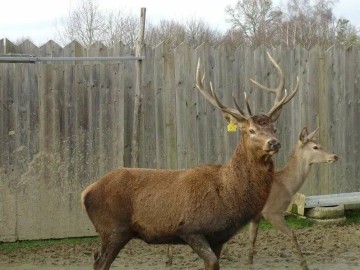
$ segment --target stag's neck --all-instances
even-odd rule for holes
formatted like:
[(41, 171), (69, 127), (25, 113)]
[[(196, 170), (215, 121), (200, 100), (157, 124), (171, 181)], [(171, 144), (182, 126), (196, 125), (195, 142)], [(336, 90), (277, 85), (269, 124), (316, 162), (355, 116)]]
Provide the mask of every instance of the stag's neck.
[(222, 184), (226, 190), (226, 194), (224, 196), (224, 202), (232, 212), (232, 220), (241, 227), (260, 212), (263, 208), (270, 192), (273, 181), (274, 172), (273, 163), (270, 157), (257, 157), (252, 153), (250, 149), (246, 149), (244, 142), (241, 142), (236, 149), (230, 162), (222, 168)]
[(294, 195), (300, 189), (309, 173), (311, 168), (310, 164), (297, 155), (296, 147), (292, 153), (288, 162), (283, 169), (276, 173), (277, 174), (276, 179), (284, 184), (292, 195)]
[(240, 170), (244, 173), (250, 173), (250, 170), (254, 169), (255, 170), (259, 170), (260, 172), (264, 171), (266, 173), (274, 171), (274, 165), (270, 155), (264, 156), (259, 156), (254, 153), (246, 147), (246, 141), (242, 138), (235, 151), (227, 167), (228, 170), (236, 171)]

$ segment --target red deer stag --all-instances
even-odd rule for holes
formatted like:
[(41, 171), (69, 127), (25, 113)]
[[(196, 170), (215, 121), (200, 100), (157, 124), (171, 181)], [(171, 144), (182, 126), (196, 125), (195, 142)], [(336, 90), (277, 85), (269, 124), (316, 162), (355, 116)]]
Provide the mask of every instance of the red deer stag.
[[(196, 76), (197, 86), (203, 96), (213, 105), (221, 110), (226, 120), (235, 124), (241, 129), (242, 135), (239, 143), (230, 161), (225, 165), (205, 165), (183, 170), (169, 170), (134, 168), (121, 168), (113, 170), (85, 189), (82, 193), (82, 201), (90, 219), (101, 238), (102, 243), (100, 252), (95, 254), (94, 269), (101, 270), (108, 269), (122, 248), (133, 238), (139, 238), (150, 244), (187, 244), (204, 260), (205, 270), (220, 270), (219, 259), (222, 247), (242, 226), (248, 222), (261, 211), (269, 194), (273, 176), (273, 163), (271, 156), (279, 150), (280, 144), (275, 135), (273, 123), (277, 119), (284, 104), (290, 100), (285, 91), (284, 97), (277, 99), (268, 114), (249, 116), (242, 111), (224, 106), (219, 100), (211, 84), (211, 96), (204, 88), (204, 76), (201, 80), (199, 62)], [(279, 89), (277, 96), (283, 95)]]
[(309, 134), (306, 128), (303, 128), (299, 137), (299, 140), (294, 147), (287, 165), (281, 170), (275, 172), (273, 184), (267, 201), (261, 213), (251, 221), (249, 229), (249, 237), (251, 242), (251, 246), (249, 254), (249, 263), (252, 264), (259, 223), (262, 217), (270, 222), (275, 227), (292, 239), (298, 255), (301, 260), (302, 269), (308, 270), (308, 266), (299, 246), (296, 237), (295, 232), (288, 227), (284, 217), (284, 213), (291, 201), (293, 196), (300, 188), (304, 182), (310, 170), (312, 164), (321, 163), (331, 163), (338, 160), (337, 156), (324, 150), (313, 138), (317, 131), (317, 129)]

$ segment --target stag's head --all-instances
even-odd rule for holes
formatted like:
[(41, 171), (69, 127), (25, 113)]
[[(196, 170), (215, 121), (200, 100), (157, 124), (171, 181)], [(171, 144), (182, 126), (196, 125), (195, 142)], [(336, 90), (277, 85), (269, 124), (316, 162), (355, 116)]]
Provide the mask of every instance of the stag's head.
[(200, 59), (198, 63), (196, 75), (196, 85), (202, 95), (214, 106), (218, 108), (222, 111), (223, 115), (227, 122), (237, 126), (241, 130), (242, 138), (246, 147), (257, 156), (266, 157), (273, 155), (279, 151), (281, 145), (276, 137), (274, 124), (280, 115), (282, 107), (293, 98), (298, 88), (298, 80), (295, 89), (289, 97), (286, 90), (283, 96), (284, 85), (285, 83), (284, 75), (280, 68), (271, 56), (268, 54), (271, 61), (277, 70), (280, 78), (280, 83), (276, 89), (270, 89), (252, 80), (251, 81), (262, 89), (270, 92), (276, 95), (275, 101), (273, 106), (267, 114), (253, 115), (251, 111), (246, 93), (244, 93), (244, 98), (247, 109), (247, 112), (243, 111), (234, 98), (236, 109), (227, 107), (221, 103), (210, 81), (210, 93), (205, 89), (204, 84), (205, 74), (201, 78), (200, 71)]
[(309, 134), (307, 129), (308, 128), (304, 127), (301, 132), (299, 138), (299, 142), (295, 154), (297, 155), (308, 164), (325, 163), (332, 163), (338, 160), (338, 157), (334, 154), (327, 151), (322, 148), (322, 146), (313, 139), (319, 129), (315, 130)]

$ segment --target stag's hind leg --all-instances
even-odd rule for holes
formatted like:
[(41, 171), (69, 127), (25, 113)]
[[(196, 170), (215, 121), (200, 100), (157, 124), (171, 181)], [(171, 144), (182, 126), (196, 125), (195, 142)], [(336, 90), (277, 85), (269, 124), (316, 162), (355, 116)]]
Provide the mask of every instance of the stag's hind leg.
[[(182, 237), (182, 238), (193, 250), (200, 257), (204, 260), (205, 268), (205, 270), (219, 270), (219, 260), (216, 254), (214, 253), (205, 237), (202, 235), (187, 235)], [(219, 254), (220, 256), (220, 251)]]
[(130, 233), (126, 232), (117, 232), (115, 231), (109, 235), (100, 235), (102, 239), (102, 246), (100, 254), (95, 254), (95, 261), (93, 267), (94, 270), (109, 270), (112, 263), (115, 259), (120, 251), (129, 241), (132, 237)]

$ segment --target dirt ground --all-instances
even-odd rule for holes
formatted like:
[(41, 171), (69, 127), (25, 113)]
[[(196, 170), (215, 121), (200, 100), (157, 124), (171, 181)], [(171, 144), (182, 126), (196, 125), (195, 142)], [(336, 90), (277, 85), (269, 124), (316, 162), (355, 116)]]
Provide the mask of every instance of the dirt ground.
[[(308, 228), (296, 229), (299, 242), (306, 257), (310, 269), (317, 270), (345, 270), (360, 269), (360, 225), (354, 225), (322, 225), (318, 224)], [(266, 269), (300, 269), (299, 261), (294, 253), (291, 241), (275, 229), (264, 229), (259, 232), (257, 247), (257, 253), (252, 267), (246, 264), (247, 254), (249, 244), (246, 231), (241, 232), (225, 245), (220, 264), (222, 269)], [(10, 252), (0, 251), (0, 270), (46, 270), (79, 270), (92, 269), (92, 255), (99, 245), (98, 240), (85, 244), (57, 244), (45, 247), (33, 248), (25, 248)], [(174, 258), (172, 267), (165, 267), (167, 246), (158, 246), (150, 245), (138, 240), (132, 240), (121, 252), (113, 264), (111, 269), (137, 269), (141, 270), (156, 269), (172, 269), (176, 270), (185, 269), (203, 269), (203, 262), (186, 246), (173, 246)]]

